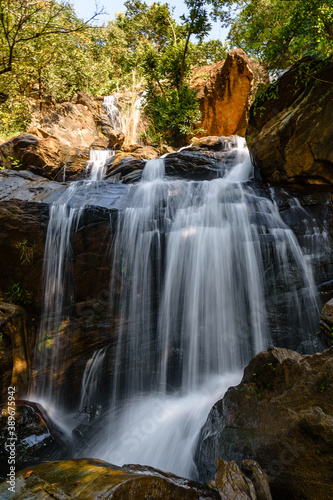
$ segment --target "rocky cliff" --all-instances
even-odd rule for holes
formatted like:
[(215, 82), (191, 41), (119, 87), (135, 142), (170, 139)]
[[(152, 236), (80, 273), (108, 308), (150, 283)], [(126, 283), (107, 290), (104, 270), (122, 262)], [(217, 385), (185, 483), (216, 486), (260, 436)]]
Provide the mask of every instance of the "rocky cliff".
[(333, 184), (333, 151), (331, 146), (333, 141), (332, 117), (333, 113), (333, 63), (327, 63), (323, 64), (310, 58), (306, 58), (299, 62), (270, 86), (254, 104), (251, 109), (249, 123), (246, 133), (246, 140), (255, 164), (259, 167), (262, 177), (271, 182), (287, 182), (291, 183), (329, 185)]

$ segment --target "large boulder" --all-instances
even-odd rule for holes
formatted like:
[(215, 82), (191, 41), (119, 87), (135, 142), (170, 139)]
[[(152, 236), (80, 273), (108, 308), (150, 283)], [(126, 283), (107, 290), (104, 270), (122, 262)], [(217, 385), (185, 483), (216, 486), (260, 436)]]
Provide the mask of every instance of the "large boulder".
[(202, 481), (214, 479), (216, 461), (220, 456), (227, 460), (235, 460), (239, 466), (244, 458), (259, 461), (268, 476), (273, 498), (280, 500), (312, 500), (333, 497), (333, 480), (332, 471), (333, 449), (333, 348), (311, 356), (303, 356), (293, 351), (280, 348), (271, 348), (255, 356), (246, 368), (240, 385), (229, 389), (223, 398), (214, 405), (202, 430), (196, 456), (196, 461)]
[(89, 153), (87, 148), (82, 149), (69, 146), (67, 143), (49, 134), (42, 129), (32, 129), (34, 133), (24, 133), (11, 139), (0, 145), (0, 163), (5, 169), (28, 170), (36, 174), (55, 180), (75, 179), (83, 175), (85, 170), (85, 164), (89, 157)]
[[(119, 500), (125, 499), (130, 500), (170, 499), (177, 500), (218, 500), (220, 496), (215, 492), (207, 489), (201, 485), (180, 477), (149, 467), (134, 465), (126, 465), (119, 467), (99, 460), (85, 459), (52, 462), (22, 470), (16, 477), (15, 494), (13, 498), (17, 500), (30, 498), (47, 499), (53, 498), (62, 499), (78, 499), (85, 500), (101, 498)], [(3, 500), (12, 498), (12, 492), (8, 491), (9, 483), (2, 483), (0, 487), (0, 495)]]
[[(12, 400), (10, 397), (9, 403), (0, 406), (0, 477), (8, 479), (7, 475), (10, 470), (9, 459), (14, 459), (16, 471), (28, 466), (34, 466), (46, 460), (50, 460), (65, 459), (72, 455), (74, 451), (69, 438), (50, 418), (44, 409), (38, 404), (29, 401), (19, 400), (15, 400), (15, 392)], [(15, 428), (15, 439), (11, 441), (11, 435), (8, 429), (8, 424), (10, 416), (14, 416)], [(14, 400), (15, 406), (9, 406)]]
[(299, 62), (283, 75), (274, 84), (270, 85), (263, 96), (255, 102), (251, 109), (249, 123), (246, 133), (246, 140), (255, 164), (259, 167), (262, 177), (271, 182), (283, 182), (317, 184), (333, 184), (333, 150), (331, 146), (333, 139), (332, 119), (333, 109), (333, 62), (324, 65), (310, 58), (306, 58)]
[(229, 136), (234, 134), (244, 136), (247, 125), (247, 120), (252, 98), (253, 80), (254, 79), (250, 61), (243, 50), (239, 49), (235, 49), (230, 51), (225, 61), (218, 62), (212, 65), (197, 68), (193, 74), (192, 83), (192, 87), (197, 90), (200, 105), (201, 117), (200, 127), (204, 129), (204, 133), (197, 135), (222, 136)]
[[(58, 103), (43, 107), (41, 117), (39, 112), (35, 112), (31, 125), (33, 127), (40, 127), (50, 134), (56, 137), (69, 146), (76, 148), (87, 148), (98, 136), (98, 131), (94, 116), (91, 108), (87, 106), (87, 103), (81, 104), (82, 100), (80, 98), (78, 103), (66, 102), (62, 103)], [(87, 100), (94, 102), (88, 95)]]

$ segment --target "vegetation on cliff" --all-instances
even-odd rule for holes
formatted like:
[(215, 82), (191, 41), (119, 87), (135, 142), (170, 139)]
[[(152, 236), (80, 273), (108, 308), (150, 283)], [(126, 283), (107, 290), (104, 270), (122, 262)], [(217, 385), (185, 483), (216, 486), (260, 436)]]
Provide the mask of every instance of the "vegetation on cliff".
[[(140, 0), (126, 0), (124, 12), (117, 14), (115, 19), (100, 27), (93, 24), (97, 11), (86, 22), (82, 21), (69, 3), (53, 0), (0, 0), (0, 120), (0, 133), (5, 137), (24, 130), (31, 119), (32, 102), (39, 106), (49, 102), (70, 100), (79, 89), (95, 96), (105, 95), (140, 84), (140, 90), (146, 89), (146, 114), (150, 124), (148, 134), (150, 141), (157, 142), (162, 139), (170, 143), (177, 143), (180, 137), (190, 134), (198, 121), (199, 111), (195, 91), (190, 88), (192, 67), (211, 63), (225, 58), (229, 48), (241, 48), (272, 71), (285, 68), (306, 54), (329, 58), (333, 50), (333, 9), (329, 2), (322, 0), (239, 0), (235, 2), (231, 0), (184, 0), (184, 14), (177, 23), (172, 8), (168, 3), (155, 2), (150, 5)], [(227, 44), (217, 40), (204, 40), (210, 29), (209, 16), (230, 28)]]

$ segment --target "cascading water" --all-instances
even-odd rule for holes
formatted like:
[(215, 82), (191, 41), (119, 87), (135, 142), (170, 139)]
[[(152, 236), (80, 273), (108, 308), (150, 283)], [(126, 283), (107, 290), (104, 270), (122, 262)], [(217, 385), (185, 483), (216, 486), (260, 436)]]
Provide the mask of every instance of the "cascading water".
[(103, 348), (94, 352), (93, 356), (87, 362), (83, 376), (81, 391), (81, 398), (79, 408), (95, 408), (99, 400), (99, 386), (102, 375), (103, 362), (105, 357), (105, 349)]
[(118, 104), (118, 99), (117, 95), (105, 96), (103, 102), (103, 107), (109, 119), (111, 127), (122, 131), (125, 135), (126, 143), (133, 144), (137, 142), (140, 131), (141, 109), (143, 97), (139, 96), (134, 92), (129, 96), (122, 98), (122, 110), (120, 111)]
[(61, 376), (59, 372), (60, 357), (70, 357), (71, 353), (65, 346), (68, 340), (66, 331), (70, 318), (70, 307), (73, 301), (72, 291), (71, 266), (72, 258), (71, 237), (77, 228), (85, 206), (98, 191), (98, 181), (102, 180), (105, 174), (105, 165), (108, 159), (115, 153), (111, 150), (91, 150), (89, 161), (86, 168), (90, 172), (88, 180), (84, 181), (72, 182), (70, 186), (50, 208), (50, 214), (45, 246), (43, 271), (44, 281), (44, 298), (42, 318), (37, 339), (35, 357), (38, 363), (38, 368), (29, 393), (30, 398), (43, 402), (47, 407), (58, 408), (63, 404), (61, 395), (56, 391), (57, 377)]
[(107, 115), (110, 122), (110, 126), (114, 129), (117, 129), (122, 130), (123, 125), (120, 111), (117, 105), (117, 97), (113, 95), (109, 96), (105, 96), (103, 102), (103, 107)]
[(94, 456), (120, 465), (126, 462), (144, 463), (188, 477), (195, 477), (193, 454), (198, 434), (210, 408), (229, 386), (240, 381), (240, 371), (252, 356), (272, 343), (270, 321), (274, 326), (276, 303), (282, 309), (300, 342), (314, 332), (319, 313), (318, 298), (311, 271), (292, 232), (281, 219), (276, 205), (268, 199), (261, 197), (246, 183), (252, 168), (249, 158), (238, 163), (230, 168), (230, 160), (223, 165), (224, 178), (200, 182), (165, 179), (163, 159), (147, 162), (141, 183), (129, 190), (127, 207), (119, 220), (114, 251), (113, 276), (122, 276), (120, 289), (117, 293), (115, 278), (111, 282), (111, 302), (119, 312), (119, 320), (109, 422), (98, 436), (94, 435)]
[(90, 150), (89, 152), (90, 156), (85, 169), (89, 172), (90, 169), (90, 176), (89, 180), (92, 182), (100, 181), (104, 178), (105, 174), (106, 166), (108, 160), (115, 155), (115, 151), (110, 149), (104, 150)]
[[(100, 370), (110, 352), (113, 357), (110, 401), (102, 419), (90, 432), (89, 454), (119, 465), (126, 462), (147, 464), (188, 477), (196, 477), (193, 455), (200, 430), (212, 405), (220, 398), (228, 387), (240, 381), (242, 369), (252, 356), (261, 350), (280, 341), (278, 335), (287, 323), (295, 343), (299, 345), (315, 332), (319, 315), (318, 297), (313, 278), (309, 259), (305, 259), (294, 234), (281, 218), (276, 203), (258, 194), (248, 181), (252, 168), (246, 149), (240, 143), (238, 150), (229, 152), (221, 164), (220, 177), (210, 181), (187, 181), (166, 178), (163, 159), (147, 161), (140, 183), (131, 187), (124, 204), (127, 208), (119, 213), (114, 245), (110, 300), (110, 350), (97, 351), (88, 363), (83, 378), (80, 406), (95, 406), (94, 396), (100, 375)], [(72, 184), (65, 199), (51, 208), (46, 248), (46, 300), (41, 331), (55, 332), (66, 318), (66, 301), (70, 288), (67, 281), (66, 263), (70, 254), (70, 235), (78, 222), (85, 205), (75, 203), (76, 184)], [(39, 344), (49, 341), (53, 357), (45, 357), (51, 374), (57, 373), (57, 355), (66, 336), (59, 335), (56, 347), (52, 339), (40, 337)], [(43, 380), (46, 364), (37, 381), (37, 395), (54, 401), (53, 376), (46, 384)], [(95, 172), (92, 167), (90, 185), (102, 177), (103, 161)]]

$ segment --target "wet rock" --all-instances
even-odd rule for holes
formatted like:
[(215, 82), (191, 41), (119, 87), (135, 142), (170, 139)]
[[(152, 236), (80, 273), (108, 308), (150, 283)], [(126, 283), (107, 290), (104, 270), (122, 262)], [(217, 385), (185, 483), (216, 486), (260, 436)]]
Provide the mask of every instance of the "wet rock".
[(237, 135), (244, 136), (247, 124), (249, 110), (251, 104), (253, 84), (253, 73), (250, 66), (250, 61), (243, 50), (239, 49), (229, 51), (226, 61), (222, 61), (210, 66), (199, 67), (194, 71), (192, 79), (192, 87), (197, 90), (200, 105), (201, 117), (200, 127), (205, 130), (204, 134), (196, 134), (199, 136), (205, 135), (214, 136), (224, 136)]
[(200, 180), (217, 178), (221, 172), (221, 163), (219, 157), (213, 153), (209, 154), (205, 154), (199, 150), (195, 151), (189, 149), (185, 149), (176, 153), (167, 155), (165, 159), (165, 169), (166, 175), (179, 177), (180, 178), (196, 180)]
[(125, 140), (125, 135), (119, 130), (115, 130), (111, 129), (108, 133), (108, 148), (117, 150), (121, 148)]
[(236, 138), (231, 137), (217, 136), (207, 136), (200, 138), (194, 137), (191, 141), (191, 146), (200, 147), (198, 148), (216, 151), (224, 151), (233, 148), (237, 147)]
[(169, 154), (174, 153), (178, 151), (174, 148), (165, 144), (162, 144), (159, 149), (160, 156), (161, 155)]
[[(73, 323), (65, 322), (64, 329), (56, 334), (64, 334), (65, 330), (68, 341), (61, 352), (62, 362), (60, 366), (60, 372), (55, 375), (57, 388), (62, 395), (63, 400), (68, 397), (73, 406), (77, 405), (80, 395), (77, 389), (81, 383), (86, 361), (92, 356), (94, 350), (102, 348), (108, 342), (114, 342), (105, 323), (109, 303), (107, 295), (109, 289), (110, 267), (112, 259), (105, 259), (105, 255), (110, 255), (110, 215), (114, 225), (117, 215), (117, 203), (120, 202), (126, 190), (124, 186), (105, 181), (98, 189), (91, 190), (90, 197), (85, 189), (76, 192), (71, 201), (87, 205), (81, 216), (77, 231), (73, 231), (72, 242), (73, 254), (76, 258), (68, 263), (68, 270), (74, 281), (72, 292), (75, 300), (66, 311)], [(36, 340), (36, 327), (43, 303), (42, 276), (45, 240), (49, 217), (49, 204), (58, 199), (69, 186), (44, 179), (29, 172), (0, 171), (0, 284), (3, 302), (11, 302), (24, 308), (28, 314), (28, 346), (32, 354)], [(20, 350), (15, 355), (13, 342), (21, 348), (26, 345), (21, 340), (25, 330), (18, 327), (23, 315), (16, 322), (17, 329), (11, 336), (1, 329), (3, 337), (0, 343), (0, 383), (4, 395), (11, 382), (11, 373), (16, 356), (24, 357)], [(22, 371), (15, 370), (14, 375), (19, 379), (19, 389), (24, 392), (26, 385), (26, 372), (21, 363)], [(48, 356), (47, 352), (38, 351), (38, 356)], [(106, 377), (110, 376), (110, 371), (106, 371)]]
[(101, 138), (97, 138), (89, 147), (89, 149), (98, 150), (104, 150), (108, 148), (108, 144), (107, 140)]
[(253, 460), (242, 460), (241, 468), (244, 473), (251, 481), (255, 489), (257, 500), (272, 500), (269, 484), (268, 477), (261, 467), (259, 463)]
[(69, 146), (65, 143), (54, 136), (48, 135), (45, 138), (42, 133), (37, 131), (39, 136), (28, 133), (21, 134), (0, 145), (0, 162), (2, 166), (8, 169), (21, 170), (28, 170), (36, 174), (50, 179), (59, 180), (69, 179), (73, 180), (83, 175), (85, 167), (85, 163), (89, 157), (88, 149), (76, 149)]
[[(218, 500), (218, 495), (200, 485), (186, 479), (149, 467), (133, 465), (126, 465), (122, 467), (118, 467), (99, 460), (85, 459), (57, 461), (26, 469), (17, 474), (15, 500), (31, 498), (47, 499), (51, 498), (74, 499), (95, 499), (99, 498), (135, 500), (167, 499), (180, 500)], [(12, 493), (7, 490), (8, 485), (4, 482), (0, 487), (0, 497), (5, 500), (11, 498)]]
[(324, 306), (321, 312), (320, 321), (319, 323), (323, 341), (327, 347), (331, 347), (333, 343), (333, 299), (330, 299)]
[[(73, 449), (69, 438), (50, 418), (42, 407), (42, 406), (36, 403), (22, 400), (16, 400), (15, 413), (15, 431), (17, 439), (15, 442), (15, 461), (16, 471), (28, 466), (35, 466), (43, 461), (50, 460), (65, 459), (73, 455)], [(8, 405), (0, 405), (0, 474), (4, 479), (9, 471), (8, 459), (10, 450), (7, 446), (11, 444), (7, 426), (8, 420)], [(8, 484), (4, 483), (7, 490)]]
[(220, 458), (216, 461), (216, 477), (215, 481), (216, 487), (220, 496), (221, 500), (257, 500), (256, 492), (252, 483), (240, 470), (235, 461), (229, 462)]
[(333, 62), (328, 63), (315, 73), (315, 78), (301, 78), (299, 74), (313, 73), (321, 63), (309, 57), (297, 63), (274, 84), (268, 90), (267, 95), (275, 94), (276, 98), (268, 97), (259, 103), (261, 109), (251, 108), (249, 123), (246, 133), (246, 140), (252, 156), (261, 173), (263, 178), (271, 182), (286, 182), (316, 184), (324, 185), (333, 183), (333, 152), (331, 147), (333, 136), (331, 124), (333, 109)]
[(9, 386), (16, 387), (16, 395), (21, 395), (27, 392), (30, 373), (31, 341), (29, 344), (27, 329), (27, 314), (25, 310), (17, 305), (0, 302), (0, 318), (1, 344), (0, 353), (1, 365), (0, 370), (1, 376), (0, 378), (3, 401), (7, 396), (7, 389)]
[(243, 459), (257, 460), (267, 474), (273, 498), (281, 500), (288, 499), (312, 499), (331, 498), (333, 494), (333, 483), (331, 469), (333, 454), (333, 416), (332, 412), (333, 384), (333, 348), (311, 356), (303, 356), (287, 349), (271, 348), (254, 357), (244, 371), (244, 376), (240, 385), (229, 389), (222, 400), (214, 405), (202, 430), (197, 451), (196, 461), (202, 480), (213, 479), (215, 471), (215, 462), (219, 456), (229, 460), (235, 460), (239, 466)]

